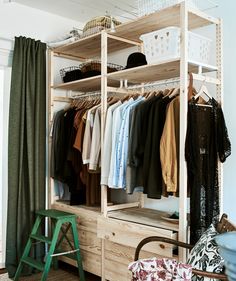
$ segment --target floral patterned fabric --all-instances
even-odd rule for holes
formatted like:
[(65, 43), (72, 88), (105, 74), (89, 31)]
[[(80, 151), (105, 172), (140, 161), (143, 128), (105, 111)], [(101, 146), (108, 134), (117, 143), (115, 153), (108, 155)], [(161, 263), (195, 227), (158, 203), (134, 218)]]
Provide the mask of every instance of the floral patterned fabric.
[[(191, 264), (193, 268), (210, 272), (219, 273), (223, 272), (224, 264), (224, 260), (220, 255), (218, 246), (214, 239), (217, 234), (219, 234), (215, 228), (213, 224), (211, 224), (207, 230), (203, 233), (201, 237), (192, 250), (190, 251), (187, 263)], [(217, 279), (210, 278), (201, 276), (193, 276), (192, 281), (217, 281)]]
[(173, 281), (171, 280), (180, 281), (190, 281), (192, 274), (192, 269), (191, 265), (186, 264), (182, 263), (178, 263), (176, 260), (164, 258), (162, 259), (153, 258), (149, 259), (142, 259), (137, 261), (130, 264), (128, 268), (132, 273), (132, 281)]

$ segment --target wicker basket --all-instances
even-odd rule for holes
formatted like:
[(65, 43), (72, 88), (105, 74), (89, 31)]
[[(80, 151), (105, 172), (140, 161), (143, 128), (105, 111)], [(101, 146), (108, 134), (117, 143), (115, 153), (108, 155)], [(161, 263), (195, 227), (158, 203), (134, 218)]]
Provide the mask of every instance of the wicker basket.
[(69, 66), (71, 67), (67, 67), (60, 70), (60, 73), (62, 80), (64, 83), (69, 82), (76, 80), (82, 79), (83, 77), (80, 67), (81, 66)]
[[(84, 78), (93, 76), (100, 75), (101, 73), (101, 62), (97, 60), (92, 60), (94, 61), (87, 62), (80, 65), (81, 71), (83, 74)], [(107, 72), (110, 73), (116, 71), (124, 69), (122, 68), (124, 67), (116, 64), (110, 63), (108, 63), (107, 66)]]
[[(64, 68), (60, 70), (60, 74), (63, 82), (65, 83), (68, 82), (98, 75), (101, 75), (101, 62), (97, 60), (92, 61), (81, 64), (78, 66), (72, 66)], [(107, 63), (107, 72), (109, 73), (123, 69), (123, 66), (111, 63)]]
[(83, 31), (82, 37), (85, 37), (99, 32), (104, 29), (107, 29), (111, 28), (111, 22), (113, 22), (115, 26), (116, 26), (122, 23), (118, 21), (112, 17), (108, 16), (98, 16), (100, 17), (96, 17), (91, 20), (84, 26)]

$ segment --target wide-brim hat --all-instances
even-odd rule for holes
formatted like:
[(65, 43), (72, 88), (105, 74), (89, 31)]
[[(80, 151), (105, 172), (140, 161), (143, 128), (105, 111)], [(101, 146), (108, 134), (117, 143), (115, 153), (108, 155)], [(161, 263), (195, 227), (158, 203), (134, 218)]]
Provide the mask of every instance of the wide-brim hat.
[(135, 67), (145, 65), (147, 64), (146, 56), (143, 53), (139, 52), (135, 52), (129, 55), (127, 60), (127, 64), (125, 68), (126, 69)]

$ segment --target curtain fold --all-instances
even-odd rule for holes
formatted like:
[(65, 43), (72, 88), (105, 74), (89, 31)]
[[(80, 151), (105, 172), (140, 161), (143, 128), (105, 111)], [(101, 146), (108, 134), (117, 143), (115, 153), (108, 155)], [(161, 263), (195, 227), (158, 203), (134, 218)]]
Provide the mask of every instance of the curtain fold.
[[(16, 37), (13, 56), (9, 116), (8, 181), (8, 205), (7, 228), (6, 261), (6, 265), (10, 278), (14, 276), (16, 269), (35, 219), (35, 211), (41, 209), (45, 209), (45, 203), (46, 137), (46, 44), (29, 38), (21, 37)], [(43, 256), (43, 247), (37, 246), (32, 253), (35, 259)]]

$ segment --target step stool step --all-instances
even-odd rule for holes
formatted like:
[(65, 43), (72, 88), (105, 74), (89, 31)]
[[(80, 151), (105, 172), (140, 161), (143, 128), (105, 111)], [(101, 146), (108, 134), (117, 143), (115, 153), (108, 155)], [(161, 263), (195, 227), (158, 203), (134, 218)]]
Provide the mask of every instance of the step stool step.
[(21, 260), (21, 261), (31, 266), (32, 267), (33, 267), (41, 271), (45, 270), (44, 269), (44, 265), (43, 263), (33, 259), (34, 258), (28, 257), (26, 257)]
[(74, 217), (77, 215), (66, 212), (61, 211), (53, 209), (49, 209), (47, 210), (40, 210), (35, 213), (38, 215), (39, 215), (52, 218), (55, 219), (65, 218)]
[(40, 241), (45, 243), (50, 244), (52, 243), (51, 239), (42, 235), (35, 234), (31, 234), (30, 237), (35, 240)]
[(76, 253), (77, 252), (71, 253), (65, 253), (65, 251), (59, 250), (55, 250), (54, 254), (62, 254), (68, 258), (72, 259), (73, 260), (77, 260)]

